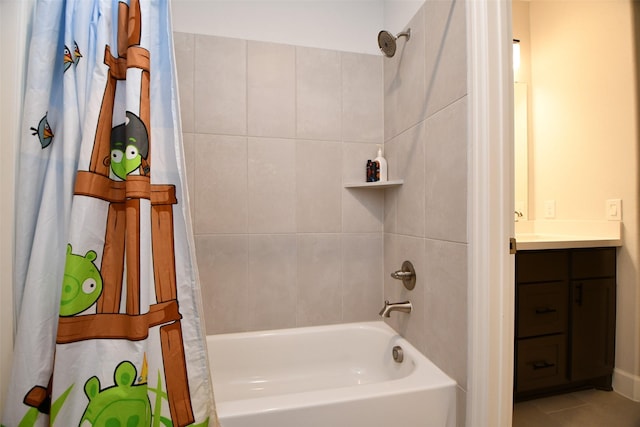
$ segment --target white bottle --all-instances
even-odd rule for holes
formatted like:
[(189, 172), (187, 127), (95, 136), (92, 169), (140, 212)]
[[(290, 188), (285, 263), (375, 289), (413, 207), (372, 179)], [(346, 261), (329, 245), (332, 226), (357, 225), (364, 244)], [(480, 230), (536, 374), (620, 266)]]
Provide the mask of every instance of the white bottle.
[(387, 181), (388, 179), (387, 168), (387, 162), (382, 153), (382, 147), (378, 145), (378, 150), (377, 157), (373, 160), (378, 163), (379, 171), (379, 181)]

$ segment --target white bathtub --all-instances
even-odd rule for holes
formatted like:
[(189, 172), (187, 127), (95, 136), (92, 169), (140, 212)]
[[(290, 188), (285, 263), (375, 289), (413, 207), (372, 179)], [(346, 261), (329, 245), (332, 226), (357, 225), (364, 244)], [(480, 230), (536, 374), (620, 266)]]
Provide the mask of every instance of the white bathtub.
[[(222, 427), (455, 427), (456, 383), (382, 321), (243, 333), (212, 335), (207, 338), (217, 408)], [(401, 346), (405, 359), (399, 364), (392, 359), (393, 346)]]

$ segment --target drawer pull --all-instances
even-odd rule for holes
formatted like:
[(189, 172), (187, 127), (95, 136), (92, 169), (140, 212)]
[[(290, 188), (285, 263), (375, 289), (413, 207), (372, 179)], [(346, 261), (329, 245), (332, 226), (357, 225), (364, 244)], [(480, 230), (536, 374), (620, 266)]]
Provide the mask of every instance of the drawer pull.
[(578, 283), (576, 286), (576, 293), (575, 304), (576, 302), (578, 306), (582, 306), (583, 304), (583, 285), (582, 283)]
[(555, 365), (554, 363), (550, 363), (545, 361), (538, 361), (532, 363), (534, 371), (535, 370), (544, 369), (552, 367), (556, 366)]
[(544, 308), (537, 308), (535, 309), (535, 313), (538, 315), (556, 313), (558, 309), (547, 307)]

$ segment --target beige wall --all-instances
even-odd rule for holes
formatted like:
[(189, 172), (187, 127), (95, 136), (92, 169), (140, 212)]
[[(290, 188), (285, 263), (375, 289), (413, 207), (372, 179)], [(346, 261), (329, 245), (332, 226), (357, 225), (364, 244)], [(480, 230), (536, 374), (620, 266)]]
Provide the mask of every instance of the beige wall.
[(588, 2), (531, 2), (530, 9), (532, 62), (533, 140), (533, 193), (535, 218), (543, 219), (543, 200), (556, 199), (557, 219), (604, 219), (604, 204), (606, 199), (622, 197), (630, 220), (635, 210), (636, 97), (636, 87), (631, 6), (629, 2)]
[[(569, 2), (556, 1), (552, 2), (514, 2), (514, 36), (520, 32), (526, 41), (526, 23), (529, 25), (531, 103), (530, 114), (530, 192), (529, 196), (530, 218), (544, 219), (544, 200), (556, 200), (556, 220), (605, 220), (605, 199), (620, 198), (623, 202), (623, 248), (619, 251), (616, 356), (616, 376), (626, 381), (617, 382), (619, 388), (626, 388), (625, 384), (640, 373), (639, 356), (640, 328), (638, 324), (638, 283), (637, 274), (638, 258), (638, 154), (637, 105), (638, 91), (636, 71), (632, 3), (627, 1), (591, 1)], [(629, 390), (620, 390), (629, 395)]]

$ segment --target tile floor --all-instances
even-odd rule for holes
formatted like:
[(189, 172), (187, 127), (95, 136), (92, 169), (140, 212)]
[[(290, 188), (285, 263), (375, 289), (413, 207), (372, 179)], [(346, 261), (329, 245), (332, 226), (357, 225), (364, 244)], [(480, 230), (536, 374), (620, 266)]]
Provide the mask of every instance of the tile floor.
[(516, 403), (514, 407), (513, 420), (513, 427), (640, 427), (640, 402), (634, 402), (614, 392), (609, 392), (594, 390), (585, 390), (572, 393)]

